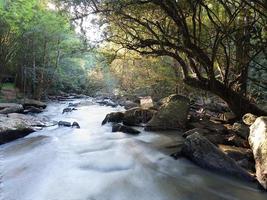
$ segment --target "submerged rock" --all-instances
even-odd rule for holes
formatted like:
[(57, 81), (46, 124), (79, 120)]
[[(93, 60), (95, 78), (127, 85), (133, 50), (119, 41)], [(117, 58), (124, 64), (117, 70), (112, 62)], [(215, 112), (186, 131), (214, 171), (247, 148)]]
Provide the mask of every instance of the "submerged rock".
[(250, 128), (249, 143), (253, 151), (253, 153), (256, 165), (256, 173), (257, 179), (259, 182), (263, 187), (263, 188), (267, 190), (267, 117), (259, 117), (255, 121)]
[(232, 159), (225, 154), (218, 148), (207, 139), (199, 134), (198, 133), (194, 133), (186, 138), (182, 152), (184, 156), (185, 156), (201, 167), (207, 169), (213, 170), (219, 172), (224, 173), (238, 177), (249, 181), (253, 181), (254, 179), (247, 171), (242, 168)]
[(75, 108), (72, 108), (68, 107), (69, 108), (64, 108), (62, 112), (62, 114), (71, 112), (78, 109)]
[(113, 124), (112, 127), (112, 132), (121, 132), (129, 134), (136, 135), (140, 133), (141, 132), (131, 127), (126, 126), (121, 124)]
[(63, 121), (59, 121), (58, 123), (58, 127), (59, 126), (71, 127), (73, 125), (69, 122)]
[(189, 108), (189, 104), (190, 102), (188, 98), (178, 95), (171, 95), (163, 100), (161, 106), (158, 111), (147, 124), (145, 130), (149, 131), (164, 130), (173, 130), (178, 129), (185, 128), (188, 118)]

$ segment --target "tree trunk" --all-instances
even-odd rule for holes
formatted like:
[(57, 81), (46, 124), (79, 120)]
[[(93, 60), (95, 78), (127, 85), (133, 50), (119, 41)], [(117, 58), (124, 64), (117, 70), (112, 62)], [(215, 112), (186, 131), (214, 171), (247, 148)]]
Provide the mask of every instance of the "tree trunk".
[(254, 115), (260, 116), (267, 115), (267, 112), (258, 108), (255, 104), (252, 103), (247, 99), (239, 93), (234, 91), (230, 88), (226, 87), (225, 85), (220, 82), (216, 80), (212, 82), (207, 79), (199, 80), (195, 78), (187, 78), (183, 81), (190, 86), (197, 88), (204, 89), (202, 90), (208, 91), (218, 96), (226, 102), (231, 110), (235, 113), (237, 117), (241, 118), (244, 114), (249, 113), (256, 114)]

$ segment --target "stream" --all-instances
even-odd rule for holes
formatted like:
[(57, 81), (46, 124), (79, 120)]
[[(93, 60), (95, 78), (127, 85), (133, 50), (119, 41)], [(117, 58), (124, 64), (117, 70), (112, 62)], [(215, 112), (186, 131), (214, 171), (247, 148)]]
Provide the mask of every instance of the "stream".
[(183, 140), (177, 133), (169, 132), (164, 133), (144, 132), (137, 136), (132, 136), (122, 133), (111, 133), (111, 125), (100, 126), (107, 113), (123, 110), (121, 107), (113, 108), (94, 104), (80, 107), (74, 112), (61, 115), (63, 108), (67, 107), (69, 102), (62, 103), (50, 103), (45, 111), (41, 114), (57, 121), (63, 120), (72, 122), (76, 121), (80, 124), (81, 129), (53, 126), (31, 134), (24, 138), (0, 146), (1, 155), (0, 162), (1, 175), (0, 200), (208, 200), (267, 200), (267, 193), (261, 192), (254, 185), (242, 182), (233, 178), (216, 174), (202, 169), (183, 158), (176, 160), (169, 156), (169, 152), (164, 147), (179, 143)]

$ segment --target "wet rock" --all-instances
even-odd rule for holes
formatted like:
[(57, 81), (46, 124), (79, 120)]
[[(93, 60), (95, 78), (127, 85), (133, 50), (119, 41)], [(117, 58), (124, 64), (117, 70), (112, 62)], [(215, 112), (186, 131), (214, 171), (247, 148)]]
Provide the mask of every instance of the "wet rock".
[(25, 136), (31, 133), (40, 128), (48, 126), (53, 125), (53, 123), (43, 118), (38, 118), (33, 116), (20, 114), (16, 113), (12, 113), (7, 115), (0, 114), (0, 144), (3, 144), (17, 139)]
[(47, 107), (46, 103), (39, 101), (31, 99), (26, 99), (22, 101), (22, 104), (24, 108), (26, 108), (30, 106), (33, 106), (37, 108), (41, 108), (45, 109)]
[(71, 103), (71, 101), (68, 105), (68, 107), (75, 107), (79, 106), (79, 103)]
[(116, 107), (119, 105), (117, 104), (110, 99), (108, 98), (104, 98), (103, 100), (99, 100), (95, 102), (101, 105), (106, 106)]
[(123, 120), (123, 124), (127, 125), (128, 126), (138, 126), (144, 124), (145, 124), (151, 120), (153, 116), (157, 111), (150, 109), (145, 109), (138, 107), (137, 108), (133, 108), (126, 111), (125, 111)]
[(27, 107), (23, 112), (24, 114), (33, 113), (38, 113), (36, 114), (43, 112), (43, 109), (41, 108), (37, 108), (33, 106), (29, 106), (31, 107)]
[(141, 132), (135, 129), (134, 128), (119, 124), (113, 124), (112, 127), (112, 132), (121, 132), (129, 134), (136, 135), (140, 133)]
[(23, 110), (23, 106), (21, 104), (11, 103), (0, 103), (0, 114), (18, 113), (21, 113)]
[(73, 111), (74, 110), (78, 110), (76, 108), (72, 108), (68, 107), (69, 108), (64, 108), (62, 112), (62, 114), (67, 113), (69, 113)]
[(253, 181), (254, 179), (251, 175), (237, 164), (233, 159), (229, 157), (207, 139), (199, 134), (195, 133), (186, 138), (182, 152), (184, 156), (185, 156), (198, 165), (203, 168), (208, 169), (227, 174), (235, 176), (249, 181)]
[(251, 126), (256, 120), (257, 118), (258, 117), (250, 113), (248, 113), (246, 114), (242, 117), (242, 121), (245, 122), (243, 123), (249, 126)]
[(181, 129), (185, 128), (187, 120), (188, 120), (189, 104), (189, 99), (185, 97), (178, 95), (172, 95), (167, 98), (167, 99), (163, 100), (163, 103), (159, 109), (159, 110), (152, 118), (147, 124), (145, 130), (149, 131), (164, 130), (172, 130)]
[(260, 117), (255, 120), (255, 121), (250, 128), (249, 143), (253, 151), (253, 153), (256, 165), (256, 173), (257, 179), (262, 186), (263, 188), (267, 190), (267, 117)]
[(95, 104), (96, 103), (91, 100), (85, 100), (83, 101), (79, 101), (81, 102), (77, 103), (79, 105), (76, 106), (76, 102), (75, 104), (71, 104), (75, 106), (71, 106), (73, 107), (80, 107), (85, 106), (90, 106)]
[(120, 112), (112, 112), (114, 113), (107, 114), (105, 118), (102, 122), (102, 126), (103, 125), (110, 122), (117, 123), (118, 123), (122, 122), (124, 117), (124, 113)]
[(73, 122), (71, 126), (72, 128), (76, 128), (80, 129), (80, 124), (79, 126), (78, 122)]
[(63, 121), (59, 121), (58, 123), (58, 127), (59, 126), (71, 127), (73, 125), (69, 122)]

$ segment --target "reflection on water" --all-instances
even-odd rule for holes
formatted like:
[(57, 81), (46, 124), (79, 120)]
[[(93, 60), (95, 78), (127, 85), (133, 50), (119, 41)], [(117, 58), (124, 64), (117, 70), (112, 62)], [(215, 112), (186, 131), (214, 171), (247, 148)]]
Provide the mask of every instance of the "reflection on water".
[(47, 111), (43, 114), (55, 120), (78, 121), (82, 129), (75, 129), (60, 127), (52, 127), (32, 134), (23, 139), (1, 146), (1, 166), (2, 178), (0, 199), (7, 200), (207, 200), (235, 199), (250, 200), (267, 200), (267, 194), (260, 192), (253, 186), (228, 177), (220, 176), (198, 168), (185, 159), (174, 160), (167, 155), (180, 145), (182, 138), (173, 133), (151, 133), (143, 132), (137, 137), (131, 136), (121, 133), (111, 133), (111, 127), (108, 125), (101, 127), (101, 122), (106, 114), (120, 108), (112, 108), (95, 105), (80, 107), (75, 112), (62, 115), (61, 111), (67, 104), (58, 104), (54, 103), (49, 105)]

